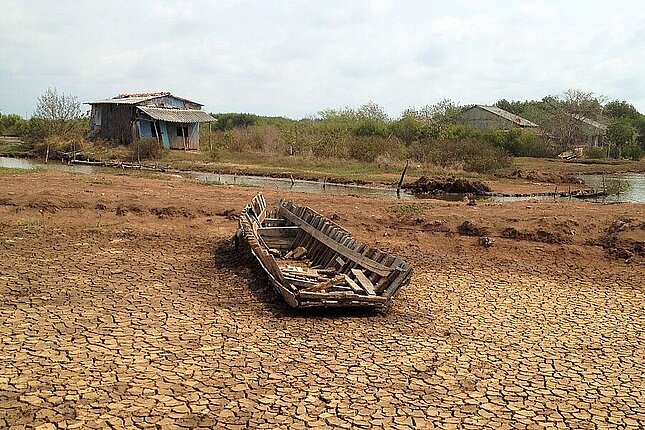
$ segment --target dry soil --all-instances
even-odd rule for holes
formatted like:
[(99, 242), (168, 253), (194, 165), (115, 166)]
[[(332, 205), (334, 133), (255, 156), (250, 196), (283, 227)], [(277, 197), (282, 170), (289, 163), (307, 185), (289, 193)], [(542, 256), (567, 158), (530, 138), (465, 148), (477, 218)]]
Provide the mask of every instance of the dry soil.
[(406, 257), (416, 269), (413, 278), (388, 314), (356, 312), (300, 312), (288, 309), (244, 256), (234, 252), (227, 241), (236, 228), (235, 216), (258, 190), (253, 188), (204, 185), (173, 177), (141, 178), (108, 174), (78, 175), (50, 172), (0, 175), (0, 428), (293, 428), (645, 428), (645, 260), (642, 246), (645, 239), (645, 206), (558, 202), (480, 203), (426, 201), (418, 203), (265, 191), (268, 202), (285, 197), (332, 216), (360, 240)]

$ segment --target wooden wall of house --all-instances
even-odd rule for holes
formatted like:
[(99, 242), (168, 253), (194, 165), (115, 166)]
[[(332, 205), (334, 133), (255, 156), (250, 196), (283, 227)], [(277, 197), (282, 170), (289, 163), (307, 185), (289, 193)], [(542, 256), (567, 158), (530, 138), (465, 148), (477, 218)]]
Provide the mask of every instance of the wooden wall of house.
[[(170, 140), (170, 149), (187, 149), (194, 150), (199, 149), (199, 123), (166, 123)], [(181, 127), (186, 127), (187, 133), (185, 133), (186, 140), (182, 136)]]
[(171, 106), (176, 108), (187, 109), (201, 109), (201, 105), (184, 100), (183, 100), (170, 96), (163, 96), (165, 97), (156, 98), (142, 103), (139, 105), (148, 106)]
[(135, 107), (131, 105), (121, 105), (99, 104), (92, 107), (92, 137), (96, 137), (108, 140), (118, 141), (123, 144), (129, 144), (138, 136), (133, 136), (133, 124)]
[(464, 125), (483, 130), (496, 129), (504, 130), (514, 128), (518, 128), (518, 125), (511, 121), (505, 119), (477, 106), (476, 106), (464, 111), (461, 116), (461, 119)]

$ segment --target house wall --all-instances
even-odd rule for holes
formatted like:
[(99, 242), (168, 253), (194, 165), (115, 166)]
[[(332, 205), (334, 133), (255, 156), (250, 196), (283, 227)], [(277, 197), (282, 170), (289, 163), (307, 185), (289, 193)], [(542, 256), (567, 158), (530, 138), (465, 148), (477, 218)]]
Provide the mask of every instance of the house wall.
[(117, 141), (123, 144), (130, 144), (133, 140), (133, 122), (135, 119), (135, 107), (130, 105), (118, 105), (101, 104), (92, 106), (91, 121), (91, 129), (90, 136), (110, 140)]
[[(170, 149), (199, 149), (199, 123), (166, 123), (170, 140)], [(186, 142), (187, 146), (184, 145), (184, 139), (182, 136), (178, 136), (178, 129), (181, 130), (181, 127), (187, 127)]]
[(178, 108), (189, 109), (201, 109), (201, 106), (195, 103), (193, 103), (173, 97), (169, 96), (165, 96), (150, 100), (140, 104), (146, 106), (170, 106)]
[(582, 135), (582, 144), (589, 146), (595, 147), (599, 146), (603, 146), (604, 142), (604, 136), (606, 135), (606, 131), (602, 129), (586, 123), (582, 121), (578, 121), (576, 124), (576, 128), (578, 132)]
[(519, 128), (519, 126), (515, 123), (492, 113), (477, 106), (476, 106), (464, 111), (461, 116), (463, 123), (468, 126), (482, 130), (495, 129), (500, 129), (505, 130), (513, 128)]

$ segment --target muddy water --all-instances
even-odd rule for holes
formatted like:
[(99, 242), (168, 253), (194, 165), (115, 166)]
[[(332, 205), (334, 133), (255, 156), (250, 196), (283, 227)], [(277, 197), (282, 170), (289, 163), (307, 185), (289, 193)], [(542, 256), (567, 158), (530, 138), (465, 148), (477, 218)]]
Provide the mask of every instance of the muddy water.
[(634, 202), (645, 203), (645, 174), (626, 173), (624, 174), (600, 175), (584, 175), (580, 177), (586, 184), (597, 190), (604, 190), (609, 194), (600, 200), (606, 203), (623, 203)]
[[(322, 183), (313, 181), (296, 180), (293, 184), (290, 179), (253, 176), (181, 171), (177, 173), (184, 177), (191, 178), (210, 183), (217, 183), (244, 186), (253, 186), (287, 190), (296, 192), (309, 193), (318, 193), (336, 195), (350, 195), (397, 199), (396, 191), (392, 188)], [(584, 175), (580, 178), (596, 190), (605, 190), (610, 195), (603, 197), (589, 200), (601, 203), (645, 203), (645, 174), (628, 173), (609, 175)], [(96, 173), (102, 171), (105, 167), (82, 165), (68, 165), (55, 162), (45, 164), (26, 159), (0, 157), (0, 167), (23, 169), (44, 169), (83, 173)], [(433, 198), (445, 200), (461, 200), (464, 195), (431, 195), (417, 196), (402, 191), (399, 198), (403, 200), (413, 200), (419, 198)], [(493, 197), (487, 198), (495, 201), (513, 201), (533, 199), (554, 199), (545, 195), (544, 197)]]
[[(318, 193), (336, 195), (351, 195), (397, 199), (396, 190), (392, 188), (323, 183), (314, 181), (297, 180), (292, 183), (291, 179), (256, 176), (221, 174), (191, 171), (171, 172), (189, 178), (209, 183), (217, 183), (231, 185), (264, 187), (306, 193)], [(0, 157), (0, 167), (22, 169), (42, 169), (86, 173), (97, 173), (107, 168), (98, 166), (78, 165), (68, 165), (55, 162), (48, 164), (39, 163), (31, 160), (6, 157)], [(401, 192), (400, 199), (405, 200), (411, 200), (417, 198), (412, 194)]]

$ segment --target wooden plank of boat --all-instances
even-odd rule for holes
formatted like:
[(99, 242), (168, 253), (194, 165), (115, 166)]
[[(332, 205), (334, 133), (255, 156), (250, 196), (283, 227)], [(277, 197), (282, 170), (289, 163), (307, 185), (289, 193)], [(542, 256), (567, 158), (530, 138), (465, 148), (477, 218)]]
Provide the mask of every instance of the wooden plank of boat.
[(387, 302), (388, 298), (381, 296), (371, 296), (359, 295), (349, 292), (337, 292), (327, 293), (307, 291), (300, 291), (299, 296), (303, 299), (348, 299), (353, 300), (357, 302), (374, 303), (383, 303)]
[(303, 291), (309, 292), (323, 291), (328, 289), (345, 281), (345, 277), (343, 275), (339, 275), (327, 281), (319, 283), (318, 284), (300, 291), (301, 295)]
[(348, 248), (344, 247), (339, 243), (331, 239), (285, 208), (281, 206), (280, 210), (280, 214), (294, 224), (299, 226), (313, 237), (324, 244), (333, 249), (338, 253), (348, 258), (363, 267), (382, 276), (386, 276), (393, 272), (391, 268), (385, 266), (375, 262), (356, 252)]
[(372, 283), (365, 275), (360, 269), (352, 269), (351, 271), (364, 290), (366, 291), (368, 295), (373, 296), (377, 295), (374, 289), (374, 285)]
[(365, 290), (364, 290), (352, 279), (347, 275), (345, 274), (344, 276), (346, 281), (349, 286), (355, 293), (359, 293), (360, 294), (365, 293)]
[(298, 226), (283, 226), (279, 227), (258, 227), (258, 233), (265, 237), (293, 237), (302, 229)]

